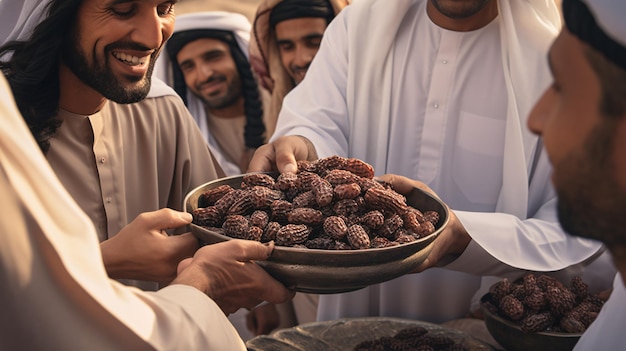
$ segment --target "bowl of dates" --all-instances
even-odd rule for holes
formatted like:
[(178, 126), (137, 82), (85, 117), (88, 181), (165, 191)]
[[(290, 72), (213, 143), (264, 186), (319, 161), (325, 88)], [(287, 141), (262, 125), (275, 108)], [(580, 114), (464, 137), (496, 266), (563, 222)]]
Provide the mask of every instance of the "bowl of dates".
[(192, 214), (191, 231), (202, 241), (208, 244), (235, 239), (255, 240), (262, 242), (274, 241), (275, 247), (269, 260), (256, 262), (275, 278), (296, 291), (312, 293), (336, 293), (352, 291), (395, 278), (410, 272), (422, 263), (431, 251), (433, 242), (448, 222), (448, 208), (441, 200), (417, 188), (406, 194), (398, 194), (387, 185), (375, 180), (372, 167), (360, 160), (335, 156), (313, 161), (298, 161), (298, 173), (251, 173), (223, 178), (203, 184), (190, 192), (185, 199), (184, 210)]
[(582, 334), (595, 319), (605, 301), (596, 295), (590, 293), (587, 286), (580, 277), (574, 277), (568, 284), (564, 284), (552, 277), (545, 275), (529, 274), (514, 282), (504, 279), (491, 286), (490, 291), (481, 298), (481, 307), (487, 328), (494, 339), (507, 350), (561, 351), (572, 350)]
[(248, 340), (246, 344), (248, 351), (336, 351), (340, 350), (351, 351), (421, 350), (494, 351), (493, 347), (481, 341), (462, 331), (422, 321), (385, 317), (362, 317), (360, 318), (345, 318), (322, 322), (305, 323), (292, 328), (280, 329), (267, 335), (260, 335)]

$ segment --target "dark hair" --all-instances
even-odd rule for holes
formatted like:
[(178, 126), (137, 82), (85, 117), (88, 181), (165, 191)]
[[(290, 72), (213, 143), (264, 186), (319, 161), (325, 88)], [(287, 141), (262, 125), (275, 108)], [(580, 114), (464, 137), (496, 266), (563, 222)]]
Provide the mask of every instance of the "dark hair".
[(596, 74), (600, 82), (601, 93), (600, 104), (599, 108), (601, 113), (607, 117), (614, 117), (618, 118), (626, 115), (626, 71), (610, 60), (606, 58), (603, 54), (588, 46), (585, 51), (585, 55), (593, 70)]
[(30, 38), (24, 41), (10, 41), (0, 48), (0, 68), (5, 75), (11, 87), (17, 105), (23, 117), (43, 152), (47, 152), (50, 146), (49, 138), (53, 136), (62, 123), (56, 117), (58, 113), (60, 92), (59, 71), (59, 62), (64, 42), (70, 37), (70, 32), (75, 21), (82, 0), (52, 0), (47, 6), (45, 19), (34, 30)]
[(275, 28), (277, 24), (283, 21), (292, 19), (313, 17), (324, 18), (328, 24), (335, 18), (335, 12), (329, 0), (285, 0), (278, 3), (271, 11), (269, 19), (270, 28)]
[(246, 117), (246, 124), (244, 128), (244, 137), (245, 145), (250, 148), (257, 148), (265, 143), (265, 134), (266, 128), (263, 121), (263, 107), (258, 84), (254, 76), (249, 62), (234, 37), (233, 33), (229, 31), (213, 29), (198, 29), (174, 33), (166, 46), (166, 50), (172, 64), (174, 81), (173, 87), (187, 105), (187, 87), (184, 80), (184, 76), (177, 62), (176, 57), (179, 51), (187, 44), (192, 41), (202, 38), (211, 38), (220, 40), (224, 42), (228, 45), (242, 82), (242, 92), (244, 99), (244, 113)]

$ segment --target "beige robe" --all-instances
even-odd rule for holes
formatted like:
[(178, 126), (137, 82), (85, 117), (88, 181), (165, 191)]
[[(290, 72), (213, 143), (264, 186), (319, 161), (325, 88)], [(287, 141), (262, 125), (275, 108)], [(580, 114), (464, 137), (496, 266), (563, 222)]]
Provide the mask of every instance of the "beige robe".
[(0, 350), (239, 350), (245, 350), (245, 346), (218, 306), (204, 294), (190, 286), (174, 285), (156, 292), (144, 292), (109, 279), (104, 268), (95, 229), (90, 220), (63, 187), (41, 152), (15, 106), (9, 87), (4, 78), (0, 75), (0, 114), (2, 121), (0, 132), (0, 258), (0, 279), (3, 283), (0, 293)]
[[(134, 104), (117, 104), (109, 101), (99, 112), (90, 116), (83, 116), (62, 111), (58, 114), (63, 123), (52, 140), (47, 158), (61, 182), (94, 224), (100, 241), (106, 240), (116, 234), (139, 214), (167, 207), (181, 211), (185, 195), (195, 187), (219, 176), (211, 154), (196, 125), (179, 97), (171, 95), (155, 98), (149, 98)], [(158, 284), (151, 282), (123, 281), (143, 289), (154, 290)]]

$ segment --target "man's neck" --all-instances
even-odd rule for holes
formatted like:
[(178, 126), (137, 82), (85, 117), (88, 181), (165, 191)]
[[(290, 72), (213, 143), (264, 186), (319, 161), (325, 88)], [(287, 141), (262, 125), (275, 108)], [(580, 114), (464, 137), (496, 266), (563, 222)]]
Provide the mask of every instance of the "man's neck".
[(75, 75), (71, 71), (66, 65), (60, 64), (60, 88), (59, 107), (69, 112), (82, 115), (91, 115), (101, 110), (107, 100), (99, 93), (90, 87), (86, 85)]
[(446, 15), (439, 11), (433, 3), (434, 0), (428, 0), (427, 5), (427, 13), (432, 22), (442, 28), (453, 31), (465, 32), (480, 29), (488, 24), (498, 16), (498, 5), (497, 0), (491, 0), (481, 9), (477, 13), (465, 18), (453, 18)]

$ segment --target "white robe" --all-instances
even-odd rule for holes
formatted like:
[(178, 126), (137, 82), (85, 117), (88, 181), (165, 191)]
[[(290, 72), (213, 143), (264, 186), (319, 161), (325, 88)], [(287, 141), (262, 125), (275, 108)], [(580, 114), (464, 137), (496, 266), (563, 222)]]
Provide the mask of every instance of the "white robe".
[(40, 150), (18, 111), (6, 80), (0, 76), (0, 114), (2, 121), (0, 132), (0, 279), (4, 283), (0, 292), (0, 350), (40, 349), (59, 350), (112, 350), (116, 349), (149, 350), (245, 350), (244, 343), (217, 304), (197, 289), (183, 285), (173, 285), (156, 292), (144, 292), (109, 279), (103, 265), (98, 238), (92, 223), (61, 184)]
[[(437, 56), (439, 51), (428, 42), (419, 45), (422, 50), (406, 51), (405, 47), (432, 35), (418, 31), (427, 19), (424, 0), (397, 0), (392, 7), (385, 0), (360, 0), (343, 10), (327, 29), (322, 45), (303, 82), (285, 98), (274, 139), (281, 135), (303, 135), (312, 141), (320, 157), (336, 154), (359, 158), (373, 165), (377, 174), (394, 173), (425, 181), (451, 206), (476, 242), (497, 259), (512, 267), (541, 271), (559, 270), (584, 261), (603, 249), (599, 243), (567, 236), (561, 229), (556, 218), (555, 195), (550, 183), (550, 166), (545, 153), (538, 149), (538, 138), (526, 130), (525, 117), (548, 84), (546, 53), (560, 26), (559, 13), (550, 1), (500, 1), (498, 20), (501, 59), (492, 70), (502, 69), (504, 87), (483, 104), (505, 103), (502, 119), (489, 124), (495, 132), (482, 129), (486, 117), (465, 108), (464, 95), (479, 96), (477, 90), (490, 88), (488, 83), (463, 89), (454, 87), (443, 102), (419, 95), (424, 90), (430, 94), (437, 89), (434, 85), (459, 84), (454, 73), (448, 75), (436, 73), (441, 64), (453, 65)], [(346, 294), (320, 296), (318, 320), (375, 315), (400, 317), (439, 322), (463, 316), (469, 310), (472, 297), (480, 286), (480, 277), (439, 269), (432, 269), (420, 274), (404, 276), (382, 284)], [(435, 74), (450, 81), (430, 83), (429, 79)], [(473, 153), (454, 159), (469, 144)], [(486, 156), (495, 156), (488, 168), (481, 165)], [(466, 72), (465, 62), (455, 63)], [(464, 271), (473, 271), (471, 261)], [(431, 68), (422, 61), (431, 59)], [(458, 181), (463, 187), (451, 186)]]
[(626, 289), (621, 275), (617, 274), (614, 279), (613, 290), (609, 299), (605, 304), (595, 320), (584, 333), (575, 347), (573, 351), (602, 350), (622, 350), (626, 349), (626, 337), (624, 333), (624, 327), (626, 324)]

